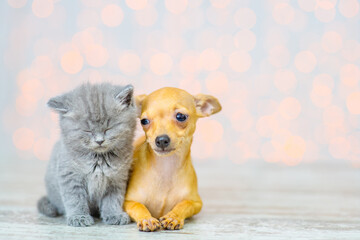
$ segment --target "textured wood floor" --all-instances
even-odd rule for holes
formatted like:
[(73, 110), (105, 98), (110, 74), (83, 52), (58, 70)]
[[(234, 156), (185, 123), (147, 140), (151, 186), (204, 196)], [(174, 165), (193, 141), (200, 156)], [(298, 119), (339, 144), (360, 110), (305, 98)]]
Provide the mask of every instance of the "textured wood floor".
[(200, 214), (187, 221), (183, 230), (173, 232), (169, 231), (161, 231), (153, 233), (144, 233), (137, 231), (134, 223), (124, 226), (105, 226), (98, 220), (94, 226), (86, 228), (75, 228), (66, 226), (64, 218), (48, 218), (40, 215), (36, 212), (35, 205), (38, 198), (44, 194), (44, 186), (43, 179), (46, 163), (28, 160), (23, 162), (17, 161), (0, 163), (0, 239), (8, 240), (15, 239), (126, 239), (222, 239), (360, 239), (360, 169), (354, 169), (340, 162), (330, 163), (318, 163), (289, 168), (284, 166), (272, 165), (256, 161), (238, 166), (219, 162), (215, 163), (200, 163), (195, 165), (198, 174), (200, 193), (204, 202), (204, 208)]

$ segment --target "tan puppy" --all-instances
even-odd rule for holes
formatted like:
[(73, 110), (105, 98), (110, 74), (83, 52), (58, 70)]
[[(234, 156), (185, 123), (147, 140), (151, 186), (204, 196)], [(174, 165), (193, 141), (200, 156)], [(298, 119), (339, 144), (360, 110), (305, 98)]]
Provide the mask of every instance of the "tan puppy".
[(139, 115), (146, 136), (139, 139), (135, 144), (133, 171), (130, 178), (124, 204), (124, 209), (137, 224), (140, 231), (154, 231), (160, 228), (160, 224), (165, 229), (173, 230), (182, 229), (185, 219), (198, 213), (202, 207), (202, 202), (198, 193), (197, 178), (191, 161), (190, 150), (198, 118), (209, 116), (220, 111), (221, 106), (217, 99), (208, 95), (200, 94), (193, 96), (181, 89), (167, 87), (158, 90), (148, 95), (141, 95), (136, 98), (139, 111)]

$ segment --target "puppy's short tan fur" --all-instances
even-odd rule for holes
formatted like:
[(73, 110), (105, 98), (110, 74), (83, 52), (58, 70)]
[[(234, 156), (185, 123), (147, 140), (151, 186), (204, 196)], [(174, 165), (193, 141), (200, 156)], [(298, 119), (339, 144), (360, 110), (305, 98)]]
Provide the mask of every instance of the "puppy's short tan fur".
[[(155, 231), (161, 227), (171, 230), (182, 229), (185, 219), (198, 213), (202, 207), (202, 202), (198, 193), (197, 178), (191, 161), (190, 150), (198, 118), (209, 116), (220, 111), (221, 106), (218, 100), (212, 96), (201, 94), (194, 96), (181, 89), (166, 87), (147, 95), (136, 96), (140, 119), (149, 119), (142, 125), (146, 135), (135, 142), (133, 170), (130, 178), (124, 204), (124, 208), (141, 231)], [(159, 145), (159, 136), (168, 136), (167, 146)], [(179, 112), (187, 117), (185, 121), (179, 121), (177, 118)]]

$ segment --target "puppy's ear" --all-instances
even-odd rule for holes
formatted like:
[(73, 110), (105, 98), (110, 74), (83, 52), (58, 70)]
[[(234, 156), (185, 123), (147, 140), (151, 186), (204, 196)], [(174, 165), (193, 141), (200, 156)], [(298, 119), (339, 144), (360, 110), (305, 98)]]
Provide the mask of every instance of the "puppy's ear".
[(132, 103), (133, 95), (133, 89), (134, 89), (132, 85), (126, 85), (115, 97), (115, 99), (119, 101), (120, 103), (125, 105), (128, 106)]
[(66, 95), (62, 95), (60, 96), (54, 97), (50, 99), (47, 103), (48, 107), (49, 107), (53, 110), (60, 114), (65, 114), (70, 110), (69, 105), (67, 102), (67, 97)]
[(147, 96), (146, 94), (141, 94), (143, 95), (137, 95), (135, 98), (136, 105), (137, 111), (137, 117), (140, 117), (141, 115), (143, 102), (144, 100)]
[(199, 117), (206, 117), (221, 111), (222, 108), (217, 98), (214, 97), (210, 95), (200, 94), (196, 94), (198, 95), (194, 96), (197, 115)]

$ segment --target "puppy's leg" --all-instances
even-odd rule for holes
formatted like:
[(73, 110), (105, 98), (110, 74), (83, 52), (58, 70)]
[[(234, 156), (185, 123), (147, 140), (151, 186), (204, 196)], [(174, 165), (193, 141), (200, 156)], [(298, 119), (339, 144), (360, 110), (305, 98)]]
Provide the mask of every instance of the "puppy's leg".
[(179, 203), (168, 213), (164, 216), (159, 219), (161, 223), (161, 225), (164, 229), (173, 230), (177, 230), (183, 228), (184, 222), (185, 219), (192, 216), (196, 214), (201, 210), (202, 206), (202, 202), (200, 201), (183, 200)]
[(123, 205), (124, 197), (124, 191), (120, 191), (122, 190), (118, 188), (110, 188), (108, 192), (103, 198), (101, 202), (100, 209), (100, 214), (102, 219), (104, 223), (112, 225), (122, 225), (127, 224), (130, 222), (130, 218), (126, 212), (124, 212), (122, 207)]
[(140, 231), (147, 231), (147, 232), (151, 231), (155, 231), (159, 229), (160, 229), (160, 224), (158, 220), (152, 217), (150, 212), (148, 210), (143, 204), (133, 201), (125, 201), (124, 204), (124, 210), (128, 213), (132, 220), (136, 222), (138, 227)]

